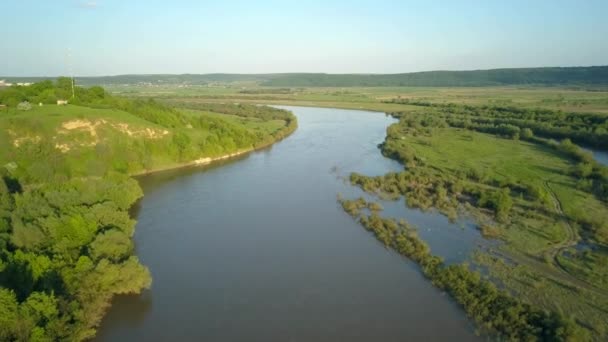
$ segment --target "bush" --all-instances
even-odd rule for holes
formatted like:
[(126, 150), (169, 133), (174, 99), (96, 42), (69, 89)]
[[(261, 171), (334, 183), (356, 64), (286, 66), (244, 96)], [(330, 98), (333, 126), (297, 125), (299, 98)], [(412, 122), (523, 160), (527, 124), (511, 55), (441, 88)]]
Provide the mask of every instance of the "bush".
[(30, 103), (26, 101), (22, 101), (24, 102), (20, 102), (17, 106), (17, 109), (23, 111), (28, 111), (32, 109), (32, 107)]

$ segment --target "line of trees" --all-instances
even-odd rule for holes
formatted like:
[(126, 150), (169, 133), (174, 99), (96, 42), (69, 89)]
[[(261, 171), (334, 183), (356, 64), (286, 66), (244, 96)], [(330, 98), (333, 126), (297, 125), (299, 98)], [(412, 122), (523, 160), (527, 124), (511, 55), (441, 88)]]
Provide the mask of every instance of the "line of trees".
[[(534, 132), (536, 136), (560, 140), (569, 139), (576, 143), (594, 147), (604, 150), (608, 150), (608, 117), (602, 114), (584, 113), (567, 113), (562, 111), (538, 108), (523, 108), (511, 106), (496, 106), (484, 105), (480, 106), (464, 105), (451, 103), (447, 104), (401, 99), (394, 99), (385, 102), (392, 103), (408, 104), (427, 108), (426, 113), (438, 115), (444, 118), (451, 126), (467, 128), (476, 127), (491, 130), (498, 127), (502, 128), (502, 135), (513, 135), (521, 130), (528, 129)], [(492, 132), (501, 133), (500, 129)]]
[(425, 276), (431, 280), (435, 286), (446, 291), (463, 307), (467, 314), (485, 331), (496, 335), (501, 340), (526, 341), (590, 341), (590, 334), (573, 321), (556, 312), (549, 312), (520, 301), (504, 290), (500, 290), (488, 280), (483, 279), (479, 273), (471, 270), (466, 264), (446, 265), (442, 259), (432, 254), (429, 246), (418, 237), (415, 229), (406, 222), (382, 217), (375, 213), (368, 215), (352, 208), (361, 208), (370, 206), (361, 198), (355, 200), (339, 199), (345, 210), (376, 236), (384, 245), (413, 260), (420, 266)]

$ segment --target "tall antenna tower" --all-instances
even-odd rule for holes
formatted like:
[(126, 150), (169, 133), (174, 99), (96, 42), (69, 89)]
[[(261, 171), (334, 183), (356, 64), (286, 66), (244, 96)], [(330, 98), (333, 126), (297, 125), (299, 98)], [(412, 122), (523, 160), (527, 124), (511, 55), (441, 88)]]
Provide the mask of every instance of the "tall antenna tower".
[(75, 98), (75, 87), (74, 74), (71, 61), (72, 52), (71, 48), (68, 48), (67, 50), (67, 54), (66, 58), (67, 60), (68, 74), (70, 75), (71, 81), (72, 99)]

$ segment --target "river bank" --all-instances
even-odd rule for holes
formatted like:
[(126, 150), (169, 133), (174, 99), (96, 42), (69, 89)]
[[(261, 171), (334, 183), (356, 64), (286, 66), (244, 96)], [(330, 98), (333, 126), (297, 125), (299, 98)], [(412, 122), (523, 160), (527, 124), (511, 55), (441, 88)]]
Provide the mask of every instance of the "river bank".
[(258, 144), (257, 146), (245, 149), (237, 150), (237, 151), (214, 157), (202, 157), (192, 161), (150, 169), (136, 172), (129, 175), (133, 177), (138, 177), (148, 175), (155, 173), (189, 167), (207, 165), (217, 161), (220, 161), (229, 159), (244, 155), (248, 153), (265, 149), (288, 137), (297, 130), (297, 120), (292, 120), (293, 126), (291, 123), (281, 130), (277, 132), (277, 138), (269, 142)]

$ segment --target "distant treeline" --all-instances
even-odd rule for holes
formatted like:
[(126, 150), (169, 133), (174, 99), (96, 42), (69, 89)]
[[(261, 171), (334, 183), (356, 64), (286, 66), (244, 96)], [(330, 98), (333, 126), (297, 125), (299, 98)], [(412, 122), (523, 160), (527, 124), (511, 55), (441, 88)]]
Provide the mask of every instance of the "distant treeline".
[[(594, 66), (590, 67), (557, 67), (535, 68), (516, 68), (462, 71), (434, 71), (394, 74), (334, 74), (312, 73), (256, 74), (220, 74), (144, 75), (128, 75), (93, 77), (77, 77), (78, 82), (83, 85), (114, 84), (135, 84), (142, 83), (165, 84), (184, 84), (201, 85), (213, 83), (255, 82), (263, 86), (286, 87), (340, 87), (363, 86), (368, 87), (391, 86), (444, 86), (449, 87), (472, 86), (540, 85), (550, 86), (557, 85), (579, 85), (608, 86), (608, 66)], [(26, 82), (39, 81), (43, 79), (34, 77), (26, 78), (6, 77), (7, 81), (16, 82)]]
[[(429, 108), (425, 112), (445, 119), (450, 126), (467, 128), (489, 133), (507, 135), (521, 135), (526, 128), (532, 130), (536, 136), (561, 140), (569, 139), (576, 143), (593, 147), (603, 150), (608, 150), (608, 117), (602, 114), (586, 113), (570, 113), (548, 109), (538, 108), (523, 108), (511, 106), (491, 106), (487, 105), (479, 106), (463, 105), (451, 103), (446, 104), (434, 103), (404, 99), (394, 99), (384, 102), (414, 105)], [(392, 115), (400, 116), (399, 112)]]
[(465, 71), (436, 71), (396, 74), (345, 74), (341, 75), (323, 74), (290, 74), (268, 80), (261, 84), (267, 86), (279, 86), (283, 87), (294, 86), (304, 87), (325, 86), (336, 86), (340, 87), (359, 86), (375, 87), (380, 86), (448, 86), (452, 87), (467, 86), (533, 85), (608, 85), (608, 66), (595, 67), (540, 68), (502, 69)]

